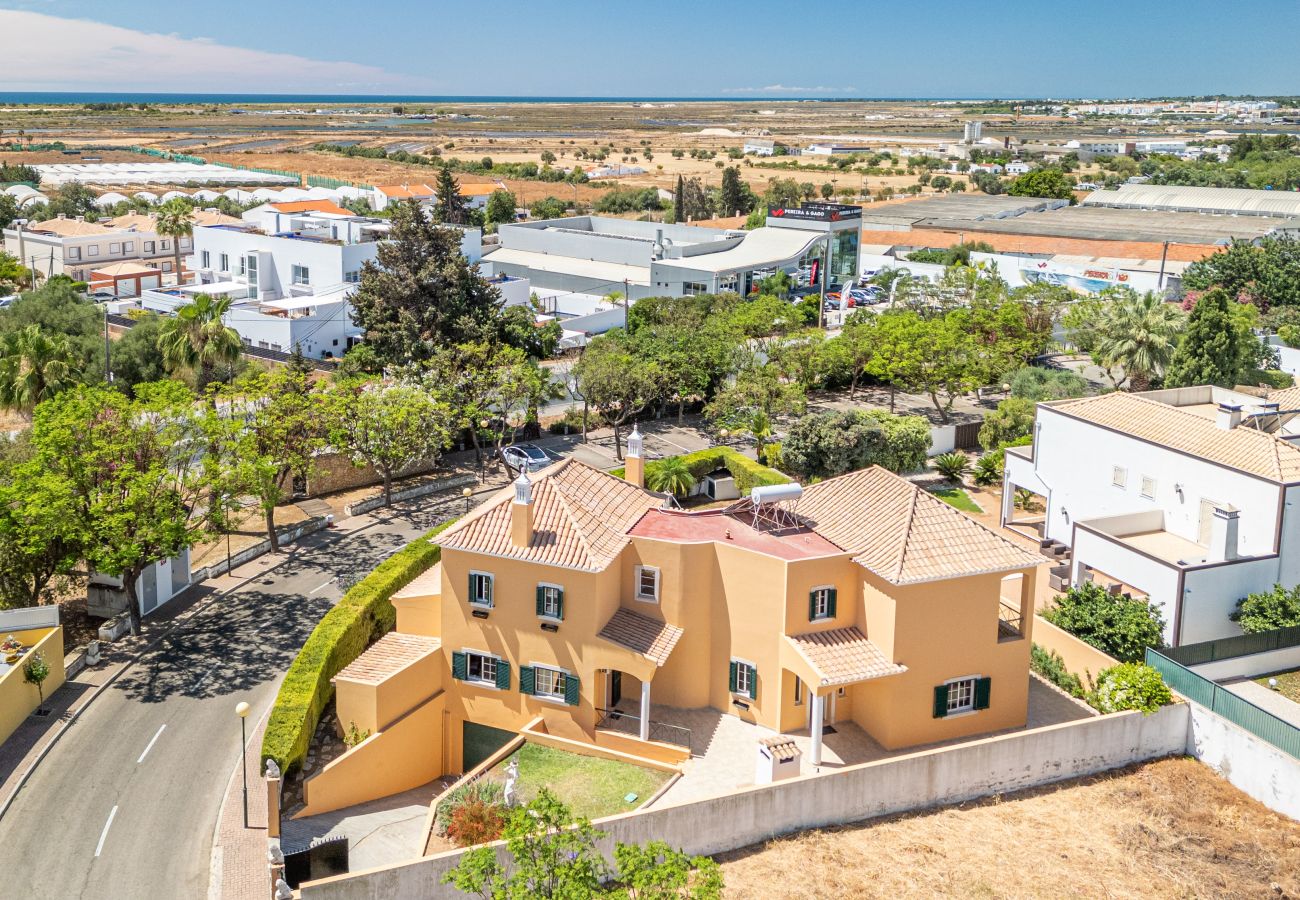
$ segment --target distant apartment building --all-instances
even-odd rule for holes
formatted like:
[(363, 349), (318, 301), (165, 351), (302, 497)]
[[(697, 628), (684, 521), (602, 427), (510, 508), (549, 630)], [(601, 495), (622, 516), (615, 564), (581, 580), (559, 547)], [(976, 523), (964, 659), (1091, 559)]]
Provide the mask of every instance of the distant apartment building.
[[(437, 195), (434, 186), (426, 183), (402, 184), (377, 186), (372, 189), (371, 206), (377, 211), (385, 210), (392, 201), (413, 200), (427, 207), (437, 203)], [(459, 193), (469, 208), (482, 209), (486, 207), (487, 200), (494, 191), (505, 189), (501, 182), (487, 182), (485, 183), (463, 183), (459, 185)]]
[[(56, 275), (66, 275), (78, 281), (89, 281), (92, 271), (114, 263), (130, 261), (150, 263), (165, 273), (172, 273), (174, 268), (173, 239), (155, 234), (152, 217), (135, 214), (92, 223), (80, 216), (68, 217), (61, 215), (45, 221), (4, 228), (4, 249), (43, 279)], [(183, 236), (179, 241), (182, 254), (191, 250), (191, 239)]]
[[(1278, 583), (1294, 587), (1300, 580), (1300, 388), (1274, 392), (1265, 399), (1215, 387), (1204, 386), (1137, 393), (1118, 393), (1038, 404), (1032, 446), (1006, 450), (1002, 521), (1032, 526), (1048, 545), (1068, 548), (1068, 564), (1053, 576), (1059, 587), (1089, 581), (1146, 599), (1164, 616), (1166, 642), (1174, 646), (1238, 634), (1241, 629), (1228, 618), (1240, 599)], [(1018, 489), (1041, 496), (1042, 515), (1029, 515), (1011, 505)]]
[(746, 138), (742, 150), (743, 154), (762, 156), (772, 156), (775, 151), (775, 141), (770, 139), (756, 138)]

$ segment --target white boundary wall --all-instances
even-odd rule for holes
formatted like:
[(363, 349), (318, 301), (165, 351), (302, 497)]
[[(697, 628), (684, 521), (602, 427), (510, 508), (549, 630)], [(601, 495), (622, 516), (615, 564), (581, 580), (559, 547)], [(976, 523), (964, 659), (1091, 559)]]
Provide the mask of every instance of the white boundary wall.
[(1189, 667), (1194, 673), (1212, 681), (1223, 681), (1229, 679), (1244, 677), (1255, 677), (1277, 672), (1300, 668), (1300, 645), (1276, 650), (1257, 653), (1201, 664)]
[(1300, 821), (1300, 761), (1198, 704), (1188, 703), (1190, 710), (1187, 749), (1194, 757), (1214, 770), (1237, 788), (1276, 812)]
[[(598, 820), (597, 828), (607, 834), (600, 846), (609, 855), (615, 841), (641, 843), (658, 838), (691, 854), (712, 854), (742, 847), (798, 830), (859, 821), (893, 813), (955, 803), (1100, 772), (1141, 761), (1186, 752), (1189, 729), (1189, 703), (1177, 703), (1147, 717), (1133, 711), (994, 737), (741, 790), (732, 794), (681, 806), (669, 806)], [(456, 866), (465, 851), (457, 850), (390, 867), (362, 871), (306, 884), (299, 891), (303, 900), (400, 900), (452, 895), (450, 889), (437, 887), (443, 874)]]

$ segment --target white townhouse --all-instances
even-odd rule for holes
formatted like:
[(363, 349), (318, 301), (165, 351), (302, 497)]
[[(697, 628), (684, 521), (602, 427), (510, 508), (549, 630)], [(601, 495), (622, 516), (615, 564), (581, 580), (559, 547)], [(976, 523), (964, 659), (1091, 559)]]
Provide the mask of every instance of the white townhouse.
[[(78, 281), (89, 281), (91, 271), (106, 265), (128, 261), (151, 263), (164, 272), (172, 273), (174, 254), (172, 238), (158, 236), (153, 230), (153, 220), (147, 216), (132, 215), (91, 223), (81, 216), (71, 217), (60, 215), (53, 219), (4, 228), (4, 250), (43, 278), (64, 274)], [(190, 249), (190, 238), (183, 237), (180, 244), (183, 254)]]
[[(1240, 598), (1278, 583), (1294, 587), (1300, 580), (1300, 387), (1274, 392), (1265, 399), (1215, 387), (1203, 386), (1137, 393), (1114, 393), (1038, 404), (1032, 446), (1007, 449), (1001, 517), (1004, 524), (1030, 526), (1040, 533), (1044, 548), (1067, 562), (1053, 571), (1053, 586), (1094, 581), (1113, 591), (1145, 597), (1163, 613), (1166, 642), (1175, 646), (1241, 633), (1229, 617)], [(1042, 496), (1045, 508), (1041, 515), (1028, 515), (1012, 506), (1018, 488)]]

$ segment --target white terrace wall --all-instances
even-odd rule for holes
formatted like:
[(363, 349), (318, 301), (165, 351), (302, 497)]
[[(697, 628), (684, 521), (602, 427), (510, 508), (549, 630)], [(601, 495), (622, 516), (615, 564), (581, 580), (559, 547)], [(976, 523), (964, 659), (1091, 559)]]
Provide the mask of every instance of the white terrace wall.
[[(803, 829), (853, 822), (897, 812), (960, 802), (1090, 774), (1149, 759), (1186, 752), (1189, 704), (1177, 703), (1147, 717), (1133, 711), (985, 739), (737, 791), (730, 795), (681, 806), (666, 806), (597, 821), (597, 827), (606, 834), (601, 846), (608, 855), (614, 842), (641, 843), (658, 838), (691, 854), (714, 854)], [(395, 866), (358, 872), (306, 884), (300, 889), (303, 900), (409, 900), (454, 894), (449, 888), (438, 889), (442, 875), (456, 865), (465, 851), (453, 851)]]
[(1198, 704), (1188, 703), (1190, 710), (1188, 753), (1217, 772), (1237, 788), (1276, 812), (1300, 821), (1300, 761)]

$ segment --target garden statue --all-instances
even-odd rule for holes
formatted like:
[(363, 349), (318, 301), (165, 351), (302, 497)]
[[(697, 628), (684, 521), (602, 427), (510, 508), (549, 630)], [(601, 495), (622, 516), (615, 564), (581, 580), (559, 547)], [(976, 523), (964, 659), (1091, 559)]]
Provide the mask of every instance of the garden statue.
[(512, 759), (506, 768), (506, 779), (503, 792), (503, 798), (504, 804), (508, 807), (513, 807), (517, 799), (515, 787), (519, 774), (519, 764), (517, 759)]
[(276, 762), (272, 759), (268, 759), (266, 762), (266, 767), (265, 776), (268, 780), (273, 779), (279, 779), (281, 776), (281, 772)]

